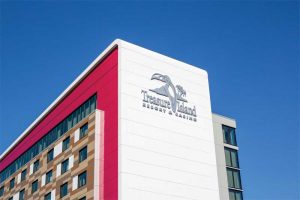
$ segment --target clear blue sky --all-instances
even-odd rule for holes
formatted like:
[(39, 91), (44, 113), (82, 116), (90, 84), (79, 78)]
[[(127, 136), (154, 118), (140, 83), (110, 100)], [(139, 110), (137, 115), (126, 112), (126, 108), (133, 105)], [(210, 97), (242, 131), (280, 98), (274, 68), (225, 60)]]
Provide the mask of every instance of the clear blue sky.
[(24, 3), (16, 2), (10, 3), (1, 1), (1, 55), (1, 67), (0, 76), (1, 80), (0, 141), (0, 152), (4, 151), (65, 88), (75, 79), (106, 46), (117, 37), (180, 60), (200, 67), (208, 71), (209, 77), (213, 112), (236, 118), (238, 124), (237, 137), (240, 148), (240, 159), (245, 200), (294, 200), (300, 198), (299, 136), (300, 132), (299, 107), (299, 2), (266, 2), (250, 1), (242, 3), (237, 1), (174, 3), (166, 2), (97, 3), (91, 1), (87, 3), (77, 2), (73, 3), (49, 2), (38, 3), (31, 1)]

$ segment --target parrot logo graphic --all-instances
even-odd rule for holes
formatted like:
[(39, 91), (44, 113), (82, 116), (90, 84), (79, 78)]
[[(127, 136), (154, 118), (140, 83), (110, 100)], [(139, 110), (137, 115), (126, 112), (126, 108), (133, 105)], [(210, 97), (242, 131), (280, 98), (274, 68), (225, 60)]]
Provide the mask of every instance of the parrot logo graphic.
[(151, 80), (156, 80), (160, 81), (164, 83), (164, 85), (158, 88), (154, 89), (151, 89), (149, 90), (157, 94), (168, 97), (171, 103), (171, 107), (173, 112), (175, 113), (177, 109), (177, 107), (178, 101), (187, 102), (187, 101), (184, 97), (186, 96), (186, 92), (183, 88), (182, 86), (178, 85), (174, 86), (169, 76), (160, 74), (158, 73), (156, 73), (152, 75)]

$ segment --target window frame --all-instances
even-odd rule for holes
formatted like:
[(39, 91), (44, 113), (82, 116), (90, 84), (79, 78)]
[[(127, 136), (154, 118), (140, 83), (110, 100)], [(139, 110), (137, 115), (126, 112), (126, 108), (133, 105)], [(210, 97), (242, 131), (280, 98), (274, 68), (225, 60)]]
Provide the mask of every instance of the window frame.
[[(227, 167), (235, 168), (238, 169), (240, 168), (239, 164), (239, 160), (238, 151), (234, 149), (226, 147), (224, 147), (225, 159), (225, 163)], [(229, 154), (229, 159), (230, 163), (229, 164), (231, 165), (228, 165), (227, 160), (227, 156), (226, 152), (230, 153)], [(234, 160), (232, 155), (235, 154), (236, 158), (235, 160)], [(235, 161), (237, 162), (234, 162)]]
[[(65, 173), (69, 170), (69, 158), (68, 158), (62, 162), (61, 165), (61, 175)], [(65, 166), (65, 163), (67, 163), (67, 164), (66, 168), (67, 166), (66, 170), (64, 166)]]
[(50, 149), (47, 153), (47, 163), (51, 162), (54, 158), (54, 148)]
[(22, 181), (26, 180), (27, 169), (24, 169), (21, 173), (21, 182), (24, 182)]
[(40, 164), (40, 160), (39, 159), (37, 160), (33, 163), (33, 173), (34, 173), (39, 170)]
[[(36, 180), (32, 182), (31, 187), (31, 194), (33, 194), (39, 189), (38, 180), (37, 178)], [(36, 188), (34, 187), (35, 185), (36, 187)], [(35, 188), (35, 190), (33, 189)]]
[[(53, 178), (53, 170), (50, 170), (46, 173), (45, 178), (45, 185), (51, 182), (52, 182)], [(48, 176), (50, 173), (50, 178), (48, 178)]]
[[(239, 190), (231, 189), (229, 189), (229, 200), (243, 200), (243, 191)], [(241, 195), (241, 199), (237, 199), (237, 195), (240, 194)], [(231, 192), (234, 196), (234, 199), (231, 198), (230, 194)]]
[(69, 136), (65, 138), (62, 143), (62, 150), (63, 152), (70, 148), (70, 136)]
[[(87, 144), (86, 146), (80, 149), (79, 151), (79, 155), (78, 162), (80, 163), (87, 159), (88, 155), (88, 153)], [(84, 153), (85, 151), (85, 154), (83, 154), (85, 156), (82, 156), (82, 153)]]
[[(232, 168), (228, 168), (228, 167), (226, 168), (228, 183), (228, 187), (232, 189), (235, 189), (242, 190), (242, 186), (241, 179), (240, 170)], [(231, 172), (232, 185), (229, 184), (229, 176), (228, 172)], [(236, 178), (235, 174), (238, 174), (238, 183), (236, 183)], [(236, 186), (240, 185), (239, 186), (239, 187)]]
[[(81, 173), (78, 175), (78, 188), (84, 187), (87, 183), (87, 171), (85, 171)], [(84, 177), (85, 180), (83, 184), (82, 182), (81, 179), (82, 181), (81, 177)]]
[(3, 196), (5, 191), (4, 190), (4, 185), (0, 187), (0, 197), (2, 197)]
[(79, 139), (81, 139), (87, 135), (89, 126), (88, 122), (86, 123), (80, 127), (79, 135)]
[(12, 178), (9, 183), (9, 190), (13, 189), (15, 185), (15, 178)]
[[(60, 186), (60, 198), (62, 198), (68, 195), (69, 191), (68, 190), (68, 182), (66, 182), (61, 185)], [(65, 188), (66, 190), (67, 191), (64, 190)], [(65, 192), (67, 193), (62, 193)]]
[[(228, 144), (233, 146), (237, 146), (236, 133), (236, 128), (232, 127), (222, 124), (223, 143)], [(228, 130), (231, 130), (229, 133)]]
[[(25, 200), (25, 188), (23, 188), (19, 193), (19, 200)], [(23, 195), (24, 196), (21, 196), (21, 192)]]
[[(51, 199), (51, 192), (48, 192), (48, 193), (44, 195), (44, 200), (52, 200)], [(49, 198), (50, 196), (50, 199)]]

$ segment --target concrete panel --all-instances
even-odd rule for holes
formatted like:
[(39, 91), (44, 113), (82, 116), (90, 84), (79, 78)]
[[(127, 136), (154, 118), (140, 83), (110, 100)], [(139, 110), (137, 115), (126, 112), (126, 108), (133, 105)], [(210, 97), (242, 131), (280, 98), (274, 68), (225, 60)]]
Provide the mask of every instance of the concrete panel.
[[(119, 60), (120, 64), (119, 77), (120, 84), (119, 93), (119, 172), (119, 195), (122, 199), (154, 199), (158, 200), (173, 199), (206, 199), (215, 200), (219, 199), (219, 193), (216, 158), (212, 122), (210, 100), (207, 73), (203, 70), (130, 44), (121, 43), (119, 50)], [(186, 108), (195, 109), (196, 115), (178, 112), (182, 103)], [(175, 107), (159, 106), (149, 102), (154, 100), (160, 102), (173, 103)], [(149, 108), (143, 103), (150, 104)], [(146, 93), (152, 97), (145, 97)], [(192, 116), (194, 120), (188, 120)]]

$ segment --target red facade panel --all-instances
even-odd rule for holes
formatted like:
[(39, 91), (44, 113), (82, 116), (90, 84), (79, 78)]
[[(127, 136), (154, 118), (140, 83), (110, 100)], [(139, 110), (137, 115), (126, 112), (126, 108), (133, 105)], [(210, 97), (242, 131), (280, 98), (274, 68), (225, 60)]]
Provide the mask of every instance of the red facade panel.
[(40, 139), (55, 126), (92, 95), (97, 93), (97, 109), (103, 110), (105, 114), (104, 137), (104, 151), (102, 155), (104, 155), (104, 178), (101, 182), (104, 183), (103, 188), (104, 194), (100, 195), (108, 200), (112, 199), (114, 200), (118, 199), (118, 49), (116, 48), (86, 77), (40, 122), (38, 124), (22, 141), (13, 148), (13, 150), (4, 157), (0, 164), (0, 172), (5, 168)]

